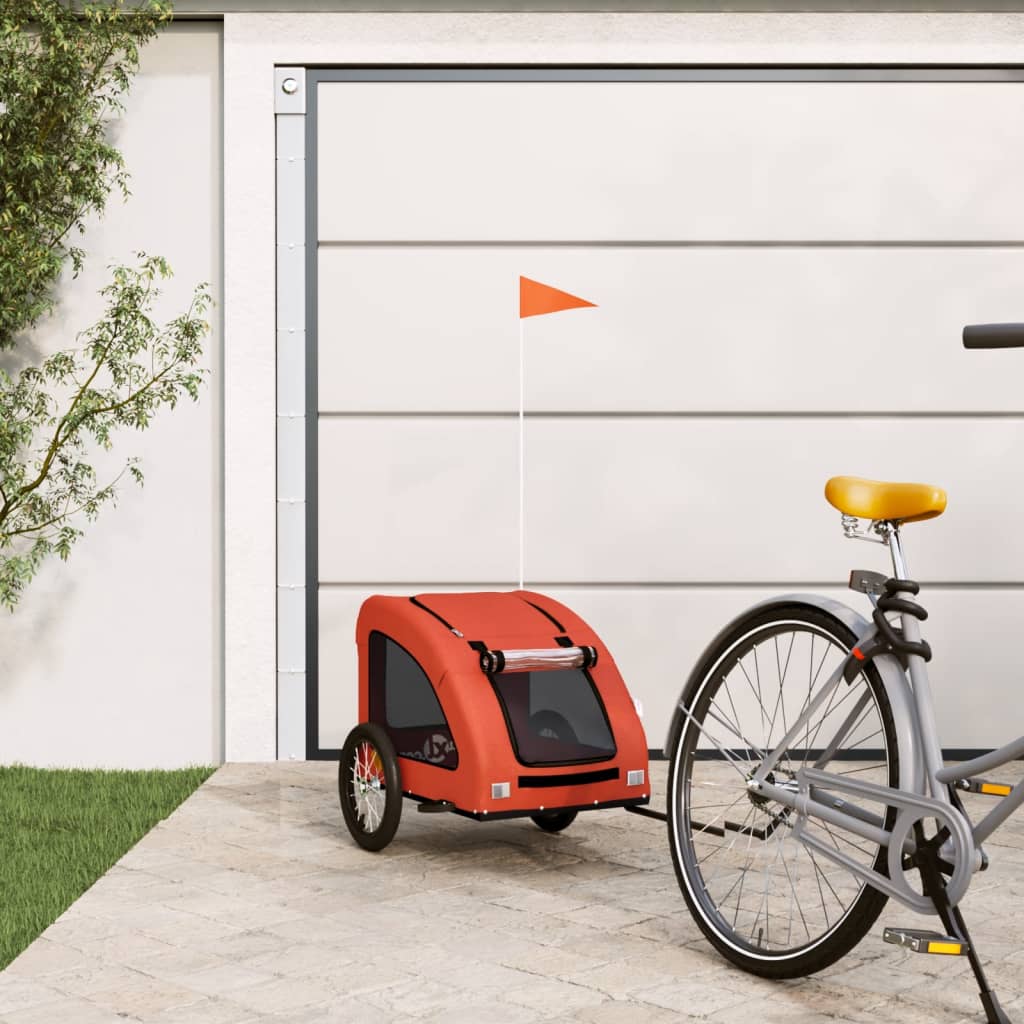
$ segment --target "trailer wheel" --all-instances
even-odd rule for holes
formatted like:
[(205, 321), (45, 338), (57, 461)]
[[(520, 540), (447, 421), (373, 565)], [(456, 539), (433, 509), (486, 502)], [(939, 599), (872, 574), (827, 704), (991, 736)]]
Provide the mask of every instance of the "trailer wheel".
[(392, 742), (381, 727), (372, 723), (364, 723), (355, 727), (349, 734), (343, 747), (339, 764), (339, 796), (343, 817), (353, 839), (363, 848), (375, 852), (387, 846), (395, 835), (401, 817), (402, 795), (397, 757)]
[(572, 823), (577, 816), (577, 812), (572, 810), (537, 813), (530, 816), (532, 821), (543, 830), (550, 833), (557, 833), (562, 831)]
[[(575, 742), (577, 738), (574, 729), (563, 715), (553, 710), (544, 709), (531, 715), (529, 725), (531, 731), (540, 736), (546, 736), (556, 739)], [(548, 811), (531, 815), (531, 819), (541, 829), (550, 833), (560, 833), (576, 819), (577, 811)]]

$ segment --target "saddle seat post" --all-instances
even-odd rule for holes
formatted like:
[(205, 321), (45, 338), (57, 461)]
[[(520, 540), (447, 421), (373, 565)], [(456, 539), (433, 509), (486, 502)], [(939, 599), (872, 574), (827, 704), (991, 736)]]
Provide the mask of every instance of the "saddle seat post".
[(897, 579), (906, 580), (910, 578), (905, 558), (898, 522), (887, 522), (882, 524), (884, 537), (889, 548), (894, 570), (894, 574)]

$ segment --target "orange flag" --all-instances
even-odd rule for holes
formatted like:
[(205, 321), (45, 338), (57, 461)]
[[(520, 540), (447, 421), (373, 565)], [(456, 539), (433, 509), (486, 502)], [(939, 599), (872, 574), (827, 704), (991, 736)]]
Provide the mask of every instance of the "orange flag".
[(542, 315), (570, 309), (596, 306), (596, 304), (560, 290), (525, 277), (520, 276), (520, 318)]

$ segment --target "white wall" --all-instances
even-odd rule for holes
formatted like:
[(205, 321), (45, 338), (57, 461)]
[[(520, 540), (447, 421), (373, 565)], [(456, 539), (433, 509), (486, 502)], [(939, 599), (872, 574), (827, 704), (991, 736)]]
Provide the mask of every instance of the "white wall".
[(65, 563), (49, 562), (14, 614), (0, 613), (0, 761), (63, 766), (169, 767), (223, 760), (221, 368), (221, 26), (195, 23), (172, 26), (146, 49), (122, 119), (111, 128), (131, 174), (132, 198), (124, 204), (114, 197), (102, 222), (91, 226), (84, 241), (89, 263), (79, 279), (62, 286), (59, 313), (34, 338), (46, 352), (72, 345), (75, 333), (93, 322), (101, 307), (95, 292), (107, 281), (106, 266), (139, 250), (167, 257), (176, 273), (158, 307), (166, 319), (180, 313), (197, 281), (211, 281), (217, 303), (204, 361), (212, 373), (197, 406), (187, 401), (172, 412), (163, 412), (147, 433), (121, 435), (114, 446), (118, 456), (139, 455), (147, 478), (143, 490), (126, 483), (117, 507), (106, 509)]

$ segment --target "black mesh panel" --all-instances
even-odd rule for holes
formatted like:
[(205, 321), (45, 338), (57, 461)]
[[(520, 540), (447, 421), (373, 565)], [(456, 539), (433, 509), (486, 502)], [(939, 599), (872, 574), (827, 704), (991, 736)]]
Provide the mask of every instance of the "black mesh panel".
[(584, 671), (575, 669), (553, 671), (502, 673), (493, 676), (493, 685), (502, 703), (520, 761), (527, 765), (569, 764), (605, 760), (615, 755), (615, 746), (606, 714), (590, 679)]
[(372, 632), (369, 639), (370, 720), (385, 727), (399, 755), (451, 768), (458, 765), (458, 755), (446, 719), (429, 678), (415, 659), (402, 647), (384, 634)]

